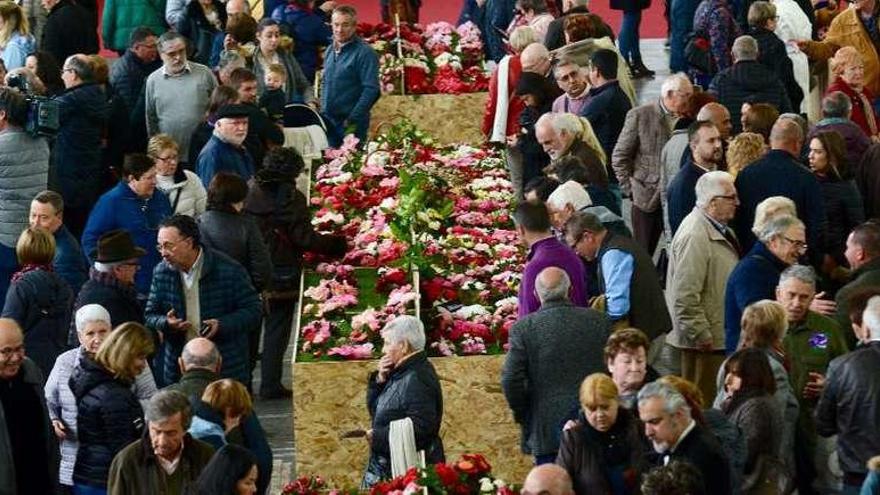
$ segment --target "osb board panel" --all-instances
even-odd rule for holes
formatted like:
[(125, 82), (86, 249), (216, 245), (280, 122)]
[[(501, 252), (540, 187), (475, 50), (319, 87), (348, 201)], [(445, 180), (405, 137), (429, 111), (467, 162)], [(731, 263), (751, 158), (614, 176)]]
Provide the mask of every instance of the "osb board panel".
[(405, 96), (401, 95), (385, 95), (380, 98), (371, 111), (371, 137), (375, 138), (378, 127), (386, 123), (391, 124), (401, 118), (407, 118), (429, 133), (441, 144), (465, 143), (478, 144), (485, 141), (480, 129), (483, 113), (488, 96), (486, 92), (455, 95), (442, 94)]
[[(298, 475), (320, 474), (340, 486), (355, 486), (359, 484), (368, 456), (368, 448), (365, 439), (339, 439), (339, 433), (358, 428), (369, 429), (369, 418), (365, 403), (366, 378), (376, 365), (374, 361), (362, 362), (340, 362), (298, 363), (294, 365), (294, 418), (297, 470)], [(441, 433), (448, 459), (453, 460), (463, 453), (472, 452), (483, 453), (492, 464), (494, 474), (508, 481), (521, 483), (531, 466), (531, 458), (522, 455), (519, 448), (519, 429), (513, 420), (500, 387), (500, 374), (504, 356), (431, 358), (440, 377), (444, 398), (444, 415)]]

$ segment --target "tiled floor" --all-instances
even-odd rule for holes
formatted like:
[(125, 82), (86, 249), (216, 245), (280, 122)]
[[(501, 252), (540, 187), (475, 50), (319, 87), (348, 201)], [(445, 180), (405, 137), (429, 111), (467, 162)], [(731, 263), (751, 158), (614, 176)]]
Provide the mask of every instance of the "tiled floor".
[[(255, 407), (274, 454), (274, 463), (272, 484), (269, 493), (274, 495), (280, 493), (282, 486), (294, 476), (295, 450), (293, 431), (293, 414), (292, 401), (279, 400), (271, 401), (257, 400)], [(669, 75), (668, 62), (668, 54), (664, 48), (662, 40), (642, 40), (641, 47), (643, 58), (647, 66), (658, 74), (653, 78), (636, 80), (635, 84), (640, 104), (652, 101), (659, 96), (662, 80)], [(291, 384), (291, 367), (292, 341), (285, 357), (285, 374), (283, 383)], [(259, 365), (255, 374), (254, 389), (259, 391)]]

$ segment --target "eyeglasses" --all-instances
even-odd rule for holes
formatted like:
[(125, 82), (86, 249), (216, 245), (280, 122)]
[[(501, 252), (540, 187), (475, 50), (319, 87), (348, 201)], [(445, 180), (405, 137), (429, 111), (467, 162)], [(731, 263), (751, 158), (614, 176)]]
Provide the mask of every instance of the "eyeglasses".
[(4, 360), (8, 360), (14, 355), (18, 355), (23, 356), (25, 353), (25, 349), (24, 344), (16, 347), (8, 347), (0, 349), (0, 357)]
[(805, 251), (807, 249), (808, 245), (806, 242), (799, 240), (792, 239), (785, 236), (783, 236), (783, 239), (792, 244), (797, 249), (801, 251)]
[(171, 242), (159, 243), (156, 247), (158, 252), (172, 252), (179, 246), (181, 242), (189, 238), (188, 237), (176, 242)]

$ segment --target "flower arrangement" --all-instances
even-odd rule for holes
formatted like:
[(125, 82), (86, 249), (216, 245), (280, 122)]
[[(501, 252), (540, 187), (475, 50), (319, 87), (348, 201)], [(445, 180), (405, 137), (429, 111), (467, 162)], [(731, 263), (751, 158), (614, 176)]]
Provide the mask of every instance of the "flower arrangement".
[(440, 463), (428, 466), (423, 469), (411, 468), (403, 475), (386, 482), (380, 482), (372, 488), (369, 495), (404, 495), (424, 493), (431, 495), (467, 495), (480, 494), (513, 495), (519, 493), (514, 488), (507, 485), (504, 481), (494, 478), (491, 473), (491, 466), (481, 454), (463, 454), (460, 459), (453, 463)]
[(486, 72), (483, 54), (483, 45), (479, 29), (475, 24), (469, 22), (457, 27), (447, 22), (435, 22), (424, 27), (401, 23), (399, 38), (396, 26), (382, 23), (374, 25), (362, 23), (358, 26), (359, 35), (373, 47), (379, 56), (379, 69), (382, 92), (388, 94), (403, 92), (407, 94), (423, 94), (444, 93), (453, 94), (477, 92), (488, 90), (489, 79)]

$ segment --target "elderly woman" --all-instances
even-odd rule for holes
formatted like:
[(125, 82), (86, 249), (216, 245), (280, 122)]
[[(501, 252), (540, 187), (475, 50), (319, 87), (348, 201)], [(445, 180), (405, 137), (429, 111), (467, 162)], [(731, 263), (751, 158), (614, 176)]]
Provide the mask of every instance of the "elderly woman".
[(179, 147), (172, 137), (166, 134), (158, 134), (150, 138), (147, 149), (147, 155), (154, 160), (156, 167), (156, 187), (166, 195), (170, 204), (172, 214), (182, 214), (197, 217), (206, 210), (207, 193), (198, 176), (190, 170), (186, 170), (179, 166)]
[(608, 338), (604, 351), (607, 366), (619, 394), (618, 398), (622, 407), (635, 411), (637, 395), (642, 386), (657, 379), (660, 375), (647, 365), (647, 352), (650, 347), (650, 342), (647, 336), (640, 330), (633, 328), (627, 328), (615, 332)]
[(767, 1), (758, 1), (751, 4), (748, 10), (748, 23), (749, 29), (746, 34), (751, 35), (758, 44), (758, 62), (775, 72), (784, 86), (793, 109), (800, 109), (805, 93), (795, 79), (792, 62), (787, 53), (785, 44), (775, 33), (778, 19), (776, 5)]
[(872, 103), (875, 96), (865, 85), (865, 65), (863, 56), (854, 48), (850, 46), (844, 46), (837, 51), (830, 62), (832, 72), (836, 78), (827, 88), (826, 94), (836, 91), (840, 91), (847, 95), (852, 102), (851, 120), (861, 128), (867, 136), (876, 141), (880, 138), (876, 112)]
[[(55, 434), (60, 443), (61, 457), (59, 480), (61, 484), (69, 487), (73, 487), (73, 472), (78, 450), (77, 429), (77, 404), (69, 383), (70, 378), (83, 356), (94, 358), (99, 348), (111, 331), (111, 318), (109, 313), (102, 305), (90, 304), (82, 307), (76, 312), (75, 325), (80, 346), (63, 353), (58, 357), (45, 385), (45, 394), (49, 414)], [(135, 379), (132, 390), (143, 405), (157, 390), (152, 373), (147, 366)]]
[(727, 171), (735, 177), (743, 169), (750, 164), (756, 161), (765, 155), (768, 149), (763, 136), (759, 134), (750, 132), (742, 132), (732, 139), (729, 144), (726, 154)]
[(0, 29), (0, 57), (4, 62), (7, 70), (12, 70), (24, 66), (28, 55), (36, 50), (36, 40), (30, 33), (28, 20), (21, 8), (17, 3), (7, 0), (2, 0), (0, 4), (0, 17), (2, 21)]
[(844, 254), (846, 247), (846, 240), (850, 232), (864, 221), (864, 208), (859, 190), (855, 183), (851, 178), (850, 169), (857, 164), (846, 163), (846, 143), (837, 131), (820, 131), (809, 142), (809, 165), (821, 186), (825, 208), (827, 227), (825, 234), (826, 259), (822, 271), (829, 275), (836, 266), (846, 265)]
[(235, 444), (246, 448), (256, 457), (258, 469), (257, 493), (264, 494), (270, 482), (272, 473), (272, 453), (263, 430), (253, 408), (250, 395), (244, 385), (232, 379), (222, 379), (209, 384), (203, 393), (200, 400), (193, 399), (193, 417), (189, 432), (195, 438), (209, 443), (217, 449), (229, 444)]
[(98, 240), (102, 234), (115, 229), (125, 229), (133, 236), (136, 245), (148, 252), (140, 260), (140, 268), (135, 279), (135, 285), (140, 295), (149, 294), (153, 270), (162, 259), (155, 245), (160, 222), (171, 215), (171, 207), (165, 194), (156, 190), (157, 172), (154, 160), (148, 156), (139, 154), (126, 155), (123, 165), (123, 179), (114, 188), (102, 195), (89, 216), (82, 238), (83, 251), (92, 263)]
[(28, 355), (40, 368), (44, 377), (49, 374), (58, 355), (67, 349), (67, 337), (73, 300), (73, 292), (66, 282), (53, 271), (52, 264), (56, 248), (54, 236), (44, 229), (29, 227), (20, 234), (16, 247), (16, 255), (21, 268), (12, 275), (1, 317), (14, 319), (23, 331), (25, 349)]
[(299, 64), (289, 51), (279, 46), (281, 34), (279, 22), (269, 18), (264, 18), (257, 25), (257, 38), (258, 46), (254, 53), (251, 65), (251, 69), (257, 77), (259, 93), (265, 91), (265, 74), (270, 64), (280, 64), (285, 67), (287, 73), (286, 82), (284, 89), (287, 102), (300, 102), (315, 106), (317, 102), (311, 83), (305, 76)]
[(425, 351), (425, 334), (422, 322), (414, 316), (402, 315), (389, 322), (381, 332), (384, 340), (383, 355), (379, 362), (377, 371), (371, 374), (368, 385), (367, 404), (372, 421), (366, 436), (370, 446), (370, 458), (363, 481), (364, 487), (370, 488), (379, 481), (391, 477), (391, 450), (389, 439), (392, 422), (408, 418), (412, 421), (417, 450), (424, 450), (426, 464), (444, 462), (445, 456), (439, 433), (443, 412), (441, 387), (434, 367), (427, 359)]
[(598, 493), (608, 493), (619, 495), (637, 493), (641, 457), (644, 445), (641, 441), (638, 422), (633, 416), (631, 411), (621, 406), (618, 400), (619, 391), (613, 380), (603, 373), (597, 373), (588, 376), (581, 384), (579, 394), (582, 416), (573, 427), (563, 432), (556, 464), (566, 469), (572, 479), (576, 495), (588, 495)]
[(74, 493), (92, 494), (105, 492), (111, 462), (117, 453), (130, 443), (139, 439), (142, 435), (143, 415), (141, 406), (131, 388), (136, 377), (146, 369), (148, 356), (154, 352), (153, 336), (144, 326), (137, 323), (126, 323), (113, 330), (100, 346), (94, 357), (82, 356), (69, 381), (71, 389), (76, 400), (78, 449), (73, 472)]

